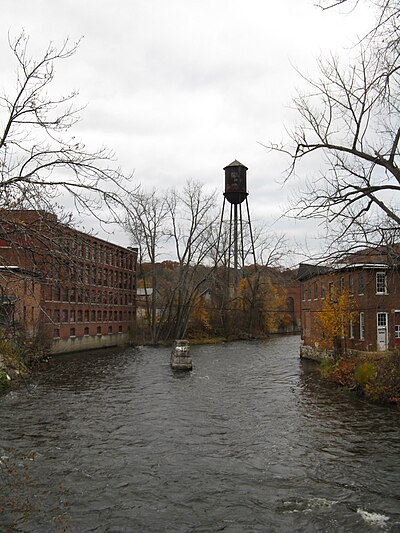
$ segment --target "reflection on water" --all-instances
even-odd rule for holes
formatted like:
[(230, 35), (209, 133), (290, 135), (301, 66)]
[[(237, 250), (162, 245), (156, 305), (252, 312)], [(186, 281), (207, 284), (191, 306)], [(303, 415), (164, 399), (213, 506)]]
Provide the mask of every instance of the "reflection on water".
[(176, 375), (169, 367), (169, 349), (144, 347), (123, 351), (108, 351), (58, 357), (52, 361), (46, 374), (36, 376), (28, 386), (0, 398), (0, 441), (3, 477), (0, 492), (0, 524), (14, 524), (17, 531), (147, 531), (151, 532), (192, 531), (262, 532), (281, 531), (400, 531), (400, 453), (399, 410), (367, 404), (350, 393), (339, 391), (321, 382), (313, 363), (302, 361), (298, 358), (299, 337), (276, 337), (271, 340), (193, 347), (194, 372)]

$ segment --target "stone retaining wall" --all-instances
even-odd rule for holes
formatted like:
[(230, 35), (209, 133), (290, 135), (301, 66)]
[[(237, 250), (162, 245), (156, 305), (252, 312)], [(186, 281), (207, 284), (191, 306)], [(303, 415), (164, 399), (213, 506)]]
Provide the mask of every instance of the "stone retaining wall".
[(300, 350), (300, 356), (301, 358), (313, 360), (319, 362), (325, 361), (329, 360), (330, 362), (334, 358), (333, 354), (333, 350), (323, 349), (313, 346), (305, 345), (301, 345)]
[[(330, 361), (334, 360), (333, 350), (329, 349), (322, 349), (318, 347), (314, 346), (304, 345), (300, 345), (300, 356), (301, 358), (313, 360), (319, 362), (326, 361)], [(347, 350), (346, 354), (349, 356), (354, 356), (363, 354), (371, 352), (356, 350)]]

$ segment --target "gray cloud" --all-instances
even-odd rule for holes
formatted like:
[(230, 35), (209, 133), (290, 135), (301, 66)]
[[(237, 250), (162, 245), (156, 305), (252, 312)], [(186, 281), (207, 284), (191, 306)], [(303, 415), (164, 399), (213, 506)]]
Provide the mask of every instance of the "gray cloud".
[[(86, 105), (76, 135), (92, 146), (106, 144), (114, 149), (121, 164), (128, 172), (134, 169), (137, 181), (150, 187), (180, 186), (188, 178), (200, 179), (209, 187), (220, 188), (222, 203), (223, 167), (236, 158), (249, 167), (248, 180), (250, 206), (256, 219), (265, 218), (268, 224), (280, 214), (292, 186), (283, 189), (280, 183), (287, 161), (275, 154), (270, 154), (256, 142), (279, 141), (285, 136), (284, 126), (294, 120), (293, 111), (288, 108), (295, 86), (301, 86), (302, 82), (292, 65), (313, 73), (315, 58), (323, 51), (339, 49), (352, 43), (358, 27), (360, 35), (368, 23), (368, 17), (350, 15), (345, 17), (333, 12), (321, 13), (311, 0), (283, 0), (272, 2), (260, 0), (122, 0), (115, 2), (94, 0), (59, 2), (51, 0), (4, 0), (0, 23), (3, 70), (8, 76), (5, 84), (12, 88), (14, 68), (11, 57), (6, 57), (8, 31), (16, 35), (23, 27), (31, 36), (33, 50), (42, 50), (50, 39), (60, 43), (66, 36), (76, 39), (85, 36), (76, 56), (58, 67), (57, 90), (80, 89), (80, 101)], [(279, 221), (273, 228), (295, 235), (301, 234), (300, 226), (288, 221)]]

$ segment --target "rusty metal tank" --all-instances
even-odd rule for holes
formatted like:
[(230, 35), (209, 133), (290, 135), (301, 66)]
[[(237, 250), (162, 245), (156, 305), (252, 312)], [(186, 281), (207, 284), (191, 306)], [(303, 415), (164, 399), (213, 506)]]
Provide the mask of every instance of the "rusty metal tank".
[(224, 168), (225, 174), (225, 190), (224, 195), (227, 201), (233, 204), (241, 204), (245, 200), (248, 195), (247, 188), (247, 177), (246, 175), (248, 168), (236, 160)]

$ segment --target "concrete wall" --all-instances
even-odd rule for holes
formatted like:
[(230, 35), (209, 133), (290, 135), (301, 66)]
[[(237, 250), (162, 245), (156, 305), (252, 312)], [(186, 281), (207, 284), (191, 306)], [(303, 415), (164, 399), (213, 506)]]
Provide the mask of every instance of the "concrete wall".
[(50, 351), (53, 354), (81, 351), (101, 348), (127, 345), (129, 342), (129, 335), (125, 333), (118, 333), (110, 335), (88, 335), (80, 337), (72, 337), (65, 339), (54, 339)]

